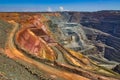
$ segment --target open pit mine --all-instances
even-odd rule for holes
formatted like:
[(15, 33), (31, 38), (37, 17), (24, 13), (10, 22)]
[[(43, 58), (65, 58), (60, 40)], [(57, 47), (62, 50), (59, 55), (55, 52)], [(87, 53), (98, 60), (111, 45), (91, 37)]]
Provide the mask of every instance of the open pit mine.
[[(50, 12), (36, 13), (29, 13), (24, 12), (19, 13), (15, 12), (7, 13), (0, 13), (0, 80), (120, 80), (120, 65), (119, 67), (120, 55), (119, 48), (120, 44), (119, 31), (117, 30), (119, 25), (120, 19), (120, 13), (118, 10), (117, 12), (113, 11), (102, 11), (100, 12), (90, 12), (92, 13), (84, 12), (54, 12), (48, 13)], [(106, 30), (104, 26), (108, 27), (109, 26), (113, 28), (114, 28), (114, 33), (111, 33), (112, 29)]]

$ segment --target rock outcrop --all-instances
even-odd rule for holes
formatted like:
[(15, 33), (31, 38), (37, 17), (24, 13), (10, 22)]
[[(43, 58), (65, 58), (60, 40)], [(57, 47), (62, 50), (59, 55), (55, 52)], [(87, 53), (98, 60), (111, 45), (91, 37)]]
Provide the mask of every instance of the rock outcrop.
[[(85, 32), (87, 37), (97, 49), (97, 51), (93, 53), (100, 53), (107, 59), (111, 61), (115, 61), (119, 62), (120, 54), (119, 46), (120, 44), (120, 28), (119, 30), (120, 22), (120, 11), (99, 11), (97, 12), (67, 12), (65, 13), (70, 15), (68, 16), (71, 17), (67, 19), (70, 19), (67, 21), (72, 22), (80, 23), (84, 29)], [(66, 15), (62, 15), (65, 16), (66, 16)]]
[(102, 66), (104, 66), (111, 69), (120, 62), (120, 31), (119, 27), (120, 25), (120, 11), (99, 11), (97, 12), (70, 12), (62, 13), (62, 14), (65, 18), (67, 15), (68, 22), (80, 23), (88, 39), (89, 41), (90, 39), (89, 43), (93, 46), (93, 48), (82, 50), (81, 52), (85, 54), (86, 55), (87, 55), (92, 59), (99, 63)]
[(119, 73), (120, 75), (120, 64), (118, 65), (116, 65), (113, 69), (114, 71)]
[[(8, 17), (6, 12), (5, 16), (1, 16), (1, 15), (5, 13), (1, 13), (0, 17), (2, 20), (7, 21), (4, 25), (2, 22), (0, 28), (4, 30), (10, 32), (8, 33), (1, 34), (3, 35), (7, 35), (4, 42), (2, 47), (0, 47), (0, 52), (6, 56), (7, 56), (13, 60), (16, 61), (16, 64), (20, 64), (21, 68), (25, 68), (29, 74), (34, 76), (34, 77), (39, 79), (60, 80), (118, 80), (120, 79), (119, 74), (111, 70), (109, 70), (115, 66), (119, 60), (119, 54), (115, 53), (116, 54), (110, 54), (108, 53), (110, 50), (114, 52), (119, 49), (117, 47), (119, 44), (119, 39), (111, 34), (106, 33), (98, 30), (87, 28), (79, 24), (79, 19), (76, 17), (73, 19), (72, 15), (78, 15), (78, 17), (84, 16), (83, 13), (75, 12), (77, 13), (66, 12), (60, 13), (56, 12), (58, 13), (18, 13), (13, 17), (15, 13), (10, 13)], [(12, 25), (14, 27), (10, 28), (3, 27), (7, 23)], [(113, 44), (114, 40), (118, 44)], [(3, 32), (1, 29), (0, 33)], [(11, 19), (9, 18), (12, 17)], [(115, 61), (117, 62), (112, 62)], [(107, 66), (109, 67), (104, 67)], [(1, 67), (0, 68), (2, 71)]]

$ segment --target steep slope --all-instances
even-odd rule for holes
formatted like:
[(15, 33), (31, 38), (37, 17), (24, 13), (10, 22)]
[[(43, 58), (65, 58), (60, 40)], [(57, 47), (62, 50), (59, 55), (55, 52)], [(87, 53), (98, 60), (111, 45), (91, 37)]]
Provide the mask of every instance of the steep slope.
[[(105, 66), (112, 69), (115, 65), (119, 64), (120, 56), (119, 46), (120, 44), (120, 36), (119, 32), (120, 33), (119, 29), (120, 23), (120, 12), (119, 10), (117, 11), (106, 11), (90, 12), (66, 12), (70, 17), (68, 21), (71, 22), (76, 22), (81, 24), (82, 25), (87, 37), (93, 45), (97, 47), (93, 50), (92, 51), (90, 50), (83, 52), (83, 53), (88, 55), (92, 53), (93, 55), (89, 57), (101, 64), (103, 66)], [(109, 64), (107, 63), (110, 62), (110, 64), (108, 65), (103, 65), (105, 63)], [(67, 15), (62, 15), (65, 16)], [(114, 61), (116, 62), (113, 62)]]
[[(5, 54), (10, 58), (17, 62), (15, 63), (17, 64), (21, 64), (20, 66), (28, 71), (28, 77), (25, 78), (30, 78), (29, 73), (34, 77), (39, 80), (39, 79), (54, 80), (119, 80), (119, 74), (116, 73), (109, 69), (100, 66), (96, 63), (90, 59), (79, 52), (76, 52), (67, 48), (72, 48), (77, 46), (76, 43), (81, 49), (78, 51), (92, 49), (96, 46), (89, 44), (89, 43), (83, 30), (81, 25), (71, 23), (63, 24), (63, 27), (62, 27), (58, 25), (63, 23), (57, 23), (63, 19), (67, 22), (68, 21), (63, 18), (60, 16), (65, 17), (58, 13), (18, 13), (17, 17), (20, 17), (17, 19), (21, 19), (19, 21), (13, 18), (7, 22), (4, 23), (6, 24), (0, 23), (3, 25), (8, 24), (13, 26), (8, 33), (9, 34), (5, 33), (7, 40), (3, 43), (4, 47), (1, 47), (0, 51), (4, 54)], [(61, 37), (65, 36), (67, 40), (68, 43), (70, 39), (71, 39), (71, 46), (75, 43), (75, 46), (70, 47), (69, 43), (65, 44), (61, 44), (64, 42), (60, 40), (62, 39), (66, 39), (64, 38)], [(55, 34), (57, 33), (55, 29), (58, 28), (57, 30), (60, 31), (60, 34)], [(66, 32), (65, 28), (71, 30), (67, 32)], [(24, 17), (24, 21), (22, 14), (29, 17)], [(69, 40), (69, 36), (66, 36), (66, 34), (71, 36)], [(4, 18), (3, 18), (6, 22), (8, 20)], [(51, 20), (51, 24), (47, 23)], [(4, 29), (9, 31), (9, 28)], [(55, 19), (53, 21), (51, 17)], [(5, 28), (2, 25), (1, 28)], [(56, 38), (56, 35), (60, 36)], [(56, 33), (54, 33), (54, 29), (55, 31)], [(57, 38), (59, 39), (57, 42)], [(18, 73), (20, 72), (15, 72)]]

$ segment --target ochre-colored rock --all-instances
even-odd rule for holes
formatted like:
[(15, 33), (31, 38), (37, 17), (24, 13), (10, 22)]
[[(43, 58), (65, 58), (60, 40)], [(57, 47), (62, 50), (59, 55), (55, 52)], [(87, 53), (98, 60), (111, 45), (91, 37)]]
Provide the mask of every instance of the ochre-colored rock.
[(45, 26), (39, 22), (41, 20), (36, 18), (38, 17), (36, 16), (31, 20), (30, 18), (31, 22), (30, 20), (31, 25), (25, 25), (27, 26), (23, 27), (22, 28), (16, 35), (16, 43), (20, 46), (25, 50), (29, 52), (34, 55), (43, 59), (46, 59), (54, 61), (56, 59), (56, 55), (53, 50), (52, 50), (48, 44), (52, 43), (53, 44), (54, 44), (54, 40), (52, 40), (50, 36), (47, 34)]

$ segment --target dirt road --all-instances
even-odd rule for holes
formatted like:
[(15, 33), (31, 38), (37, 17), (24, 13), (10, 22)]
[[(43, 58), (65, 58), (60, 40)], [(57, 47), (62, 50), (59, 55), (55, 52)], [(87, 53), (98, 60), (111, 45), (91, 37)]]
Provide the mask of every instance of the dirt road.
[(41, 69), (46, 72), (50, 74), (51, 75), (55, 76), (56, 77), (60, 77), (66, 80), (89, 80), (89, 79), (76, 74), (64, 71), (59, 70), (54, 68), (42, 63), (38, 62), (35, 60), (31, 58), (30, 58), (22, 53), (18, 50), (16, 48), (13, 41), (14, 41), (13, 38), (17, 29), (18, 29), (18, 24), (16, 23), (14, 23), (15, 26), (11, 33), (10, 33), (7, 44), (7, 47), (5, 51), (7, 51), (5, 53), (11, 58), (15, 60), (20, 60), (25, 62), (29, 64), (31, 64), (37, 67), (35, 68), (38, 68), (38, 71), (40, 69), (41, 71)]

